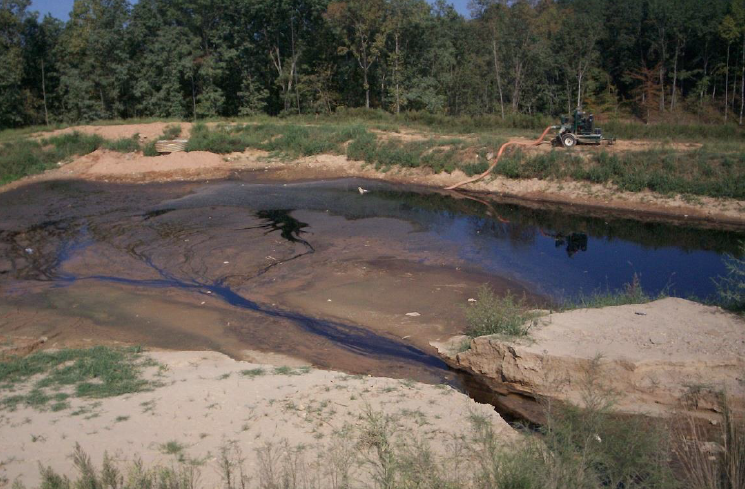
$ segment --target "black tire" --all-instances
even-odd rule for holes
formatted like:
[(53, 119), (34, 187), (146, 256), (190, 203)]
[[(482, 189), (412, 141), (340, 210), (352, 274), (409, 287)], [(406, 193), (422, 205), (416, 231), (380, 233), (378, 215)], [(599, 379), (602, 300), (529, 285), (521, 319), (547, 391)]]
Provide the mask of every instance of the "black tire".
[(570, 133), (566, 133), (561, 136), (562, 145), (566, 148), (571, 148), (577, 145), (577, 140), (575, 136), (574, 135)]

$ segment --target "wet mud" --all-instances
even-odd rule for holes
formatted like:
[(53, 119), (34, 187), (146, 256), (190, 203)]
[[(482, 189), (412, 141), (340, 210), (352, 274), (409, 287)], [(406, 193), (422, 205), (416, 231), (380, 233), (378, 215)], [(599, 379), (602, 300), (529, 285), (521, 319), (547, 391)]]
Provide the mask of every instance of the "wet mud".
[(464, 311), (480, 285), (488, 284), (498, 292), (512, 291), (538, 306), (549, 305), (578, 290), (620, 286), (638, 272), (651, 293), (679, 280), (686, 292), (707, 295), (710, 278), (722, 273), (721, 254), (736, 252), (741, 231), (704, 230), (604, 216), (579, 216), (552, 209), (531, 209), (505, 203), (360, 180), (346, 180), (263, 185), (239, 179), (218, 182), (122, 185), (76, 181), (58, 181), (28, 185), (0, 195), (0, 336), (49, 337), (44, 347), (127, 343), (167, 349), (220, 351), (250, 361), (263, 352), (325, 368), (433, 382), (463, 383), (435, 355), (428, 343), (464, 332)]

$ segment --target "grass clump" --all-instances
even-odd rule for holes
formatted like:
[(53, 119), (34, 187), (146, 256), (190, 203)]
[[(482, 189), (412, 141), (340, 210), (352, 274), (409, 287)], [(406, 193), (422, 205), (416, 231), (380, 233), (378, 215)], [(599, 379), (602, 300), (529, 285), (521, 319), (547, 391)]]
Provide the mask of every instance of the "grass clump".
[(725, 255), (724, 263), (728, 273), (724, 276), (714, 280), (717, 286), (718, 302), (724, 308), (741, 313), (745, 312), (745, 240), (739, 246), (740, 257), (730, 254)]
[(180, 124), (170, 124), (165, 127), (163, 134), (163, 139), (175, 139), (182, 135), (182, 128)]
[(306, 374), (310, 372), (310, 367), (304, 367), (294, 368), (287, 366), (281, 366), (279, 367), (275, 367), (274, 372), (275, 375), (280, 375), (295, 376), (302, 375)]
[(124, 153), (128, 153), (135, 152), (140, 150), (139, 134), (135, 134), (130, 138), (125, 138), (109, 141), (105, 141), (103, 145), (104, 148), (113, 151)]
[(632, 281), (623, 285), (622, 289), (614, 290), (597, 290), (590, 294), (581, 294), (564, 302), (560, 309), (564, 311), (589, 308), (599, 308), (632, 304), (645, 304), (668, 296), (665, 291), (660, 292), (657, 296), (651, 296), (644, 291), (639, 276), (634, 274)]
[(185, 445), (173, 440), (168, 442), (161, 445), (160, 448), (163, 453), (171, 455), (179, 455), (183, 452), (187, 445)]
[[(151, 383), (142, 378), (142, 368), (151, 365), (150, 361), (143, 358), (138, 348), (130, 348), (122, 349), (99, 346), (88, 349), (70, 349), (48, 352), (38, 352), (26, 357), (13, 357), (0, 362), (0, 389), (10, 392), (16, 390), (29, 381), (35, 379), (28, 393), (6, 396), (0, 400), (0, 406), (11, 409), (23, 404), (39, 409), (44, 409), (50, 401), (55, 401), (53, 408), (57, 410), (67, 407), (67, 399), (72, 396), (84, 398), (102, 398), (143, 391), (153, 387)], [(71, 390), (72, 394), (58, 392), (64, 388)]]
[[(141, 460), (135, 461), (126, 473), (122, 473), (107, 453), (104, 453), (102, 465), (99, 471), (94, 465), (89, 457), (77, 443), (72, 456), (73, 463), (77, 472), (77, 477), (73, 480), (56, 472), (50, 467), (45, 467), (40, 464), (41, 483), (38, 487), (46, 489), (80, 489), (84, 488), (137, 489), (148, 488), (171, 489), (196, 489), (198, 485), (199, 470), (194, 463), (182, 463), (176, 466), (167, 467), (161, 466), (146, 468)], [(16, 481), (13, 487), (17, 489), (24, 489), (22, 482)]]
[(509, 292), (503, 296), (497, 296), (488, 285), (483, 285), (478, 291), (476, 302), (466, 307), (467, 334), (472, 337), (498, 334), (508, 336), (526, 336), (530, 326), (525, 324), (535, 317), (529, 312), (525, 298), (519, 298)]
[(262, 368), (260, 367), (258, 368), (243, 370), (241, 372), (242, 375), (247, 377), (254, 378), (256, 377), (265, 375), (266, 371)]
[(745, 422), (741, 419), (736, 418), (731, 409), (727, 396), (721, 393), (719, 406), (722, 417), (718, 438), (721, 445), (714, 450), (710, 448), (705, 431), (700, 422), (689, 416), (679, 422), (674, 432), (677, 440), (674, 451), (680, 462), (686, 489), (735, 489), (745, 487)]

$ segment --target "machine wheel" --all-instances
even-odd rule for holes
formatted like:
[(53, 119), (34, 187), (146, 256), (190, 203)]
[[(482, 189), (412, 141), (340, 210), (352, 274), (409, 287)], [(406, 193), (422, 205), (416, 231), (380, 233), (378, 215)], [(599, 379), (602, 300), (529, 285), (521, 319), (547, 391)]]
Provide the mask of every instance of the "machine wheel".
[(562, 134), (561, 139), (562, 143), (565, 148), (571, 148), (577, 145), (577, 141), (576, 137), (572, 134), (568, 133), (563, 135)]

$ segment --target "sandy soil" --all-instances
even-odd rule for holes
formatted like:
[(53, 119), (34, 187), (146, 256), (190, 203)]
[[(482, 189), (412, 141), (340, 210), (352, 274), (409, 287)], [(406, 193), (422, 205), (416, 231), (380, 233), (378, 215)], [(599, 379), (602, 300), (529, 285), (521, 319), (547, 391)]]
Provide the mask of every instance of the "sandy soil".
[(501, 389), (530, 396), (548, 396), (577, 403), (582, 401), (590, 381), (595, 383), (596, 393), (604, 390), (618, 397), (615, 408), (624, 412), (664, 415), (675, 409), (689, 410), (703, 416), (718, 411), (718, 392), (725, 391), (733, 399), (732, 408), (745, 413), (745, 320), (721, 309), (677, 298), (668, 298), (645, 304), (578, 310), (548, 315), (536, 321), (526, 340), (507, 340), (496, 337), (483, 337), (473, 340), (471, 351), (456, 353), (464, 337), (455, 337), (445, 344), (436, 345), (451, 363), (473, 373), (489, 383), (502, 384)]
[(90, 135), (98, 135), (106, 139), (114, 140), (131, 138), (137, 133), (140, 137), (140, 141), (144, 143), (155, 139), (162, 135), (166, 127), (170, 125), (179, 125), (182, 129), (181, 137), (188, 137), (190, 133), (192, 124), (183, 122), (179, 123), (173, 123), (157, 122), (155, 123), (94, 126), (88, 125), (71, 127), (53, 131), (36, 133), (31, 137), (45, 138), (77, 132)]
[[(105, 451), (121, 466), (128, 466), (140, 456), (148, 466), (174, 464), (178, 458), (202, 462), (199, 479), (202, 487), (222, 487), (218, 455), (222, 447), (238, 448), (245, 459), (244, 467), (256, 484), (260, 470), (260, 453), (266, 456), (271, 448), (278, 472), (295, 447), (304, 446), (301, 458), (308, 464), (320, 457), (326, 469), (332, 465), (331, 457), (340, 450), (350, 455), (357, 451), (357, 442), (367, 411), (393, 416), (397, 435), (402, 437), (415, 430), (418, 437), (429, 440), (435, 452), (444, 453), (446, 445), (469, 430), (469, 417), (479, 415), (490, 421), (498, 435), (506, 444), (515, 439), (516, 433), (488, 406), (479, 404), (446, 386), (434, 386), (374, 377), (352, 376), (330, 371), (294, 371), (294, 375), (281, 375), (271, 367), (238, 362), (215, 352), (157, 352), (150, 355), (166, 368), (151, 368), (148, 375), (164, 385), (150, 392), (92, 401), (73, 399), (71, 408), (57, 412), (39, 412), (28, 408), (0, 412), (0, 487), (9, 487), (16, 479), (31, 487), (39, 481), (39, 462), (61, 473), (75, 476), (70, 455), (77, 442), (99, 468)], [(368, 468), (355, 467), (353, 471), (355, 480), (370, 480)], [(178, 454), (167, 454), (164, 444), (175, 441), (184, 447)], [(240, 372), (262, 368), (261, 375), (249, 376)]]
[[(204, 153), (195, 153), (147, 158), (139, 154), (122, 154), (100, 151), (69, 164), (59, 162), (62, 168), (6, 185), (0, 191), (19, 186), (30, 181), (65, 178), (77, 178), (112, 181), (142, 182), (220, 178), (240, 172), (253, 172), (268, 179), (287, 180), (330, 178), (352, 176), (369, 178), (441, 188), (463, 181), (468, 177), (461, 172), (434, 174), (425, 168), (410, 169), (396, 168), (384, 173), (378, 171), (362, 162), (351, 161), (340, 155), (319, 155), (290, 162), (268, 158), (267, 153), (249, 149), (244, 153), (221, 156)], [(730, 225), (740, 228), (745, 224), (745, 202), (731, 199), (666, 197), (652, 192), (622, 192), (611, 186), (585, 183), (532, 180), (513, 180), (502, 177), (496, 177), (465, 186), (467, 190), (517, 198), (521, 200), (615, 210), (649, 216), (661, 216), (680, 221)], [(41, 135), (79, 131), (98, 134), (108, 138), (130, 137), (137, 133), (145, 140), (159, 136), (167, 124), (163, 123), (111, 126), (79, 126)], [(620, 141), (612, 146), (579, 146), (575, 151), (588, 155), (601, 150), (615, 152), (659, 148), (661, 143), (649, 141)], [(413, 131), (388, 134), (388, 138), (415, 141), (432, 137)], [(699, 147), (699, 143), (671, 143), (664, 146), (682, 150), (690, 150)], [(552, 149), (548, 142), (525, 150), (533, 152), (547, 152)], [(188, 135), (191, 125), (183, 122), (184, 136)]]

